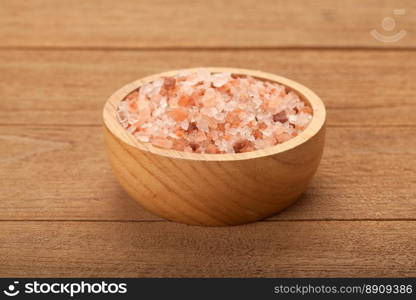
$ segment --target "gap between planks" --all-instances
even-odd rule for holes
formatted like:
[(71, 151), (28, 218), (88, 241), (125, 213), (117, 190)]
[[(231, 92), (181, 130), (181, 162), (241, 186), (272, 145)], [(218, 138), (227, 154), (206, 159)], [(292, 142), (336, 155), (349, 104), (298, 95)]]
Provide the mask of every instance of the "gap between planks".
[(416, 47), (393, 47), (389, 46), (377, 47), (373, 47), (339, 46), (341, 47), (333, 46), (292, 46), (270, 47), (225, 47), (221, 46), (207, 47), (149, 47), (114, 47), (108, 46), (96, 47), (84, 47), (80, 46), (75, 47), (67, 46), (59, 47), (61, 46), (0, 46), (0, 51), (123, 51), (128, 52), (143, 51), (153, 51), (157, 52), (162, 51), (205, 51), (209, 52), (224, 51), (304, 51), (362, 51), (379, 51), (416, 52)]
[[(254, 222), (246, 224), (242, 224), (242, 226), (247, 225), (258, 223), (280, 223), (303, 222), (415, 222), (416, 218), (395, 218), (391, 219), (385, 218), (374, 219), (366, 218), (339, 219), (321, 218), (316, 219), (274, 219), (267, 219)], [(201, 227), (205, 226), (191, 225), (173, 222), (166, 220), (104, 220), (82, 219), (3, 219), (5, 220), (0, 220), (0, 222), (45, 222), (62, 223), (66, 222), (87, 223), (169, 223), (180, 224), (186, 226)], [(222, 227), (231, 227), (229, 226), (219, 226)]]

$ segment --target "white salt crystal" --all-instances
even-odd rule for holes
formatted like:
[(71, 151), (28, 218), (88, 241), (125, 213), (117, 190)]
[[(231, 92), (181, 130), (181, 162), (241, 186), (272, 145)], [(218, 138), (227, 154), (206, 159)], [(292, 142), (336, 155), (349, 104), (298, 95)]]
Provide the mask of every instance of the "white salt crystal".
[(256, 140), (254, 136), (253, 135), (249, 135), (246, 137), (248, 141), (254, 142)]
[(226, 72), (212, 75), (212, 83), (214, 87), (221, 87), (227, 83), (231, 78), (230, 73), (224, 73)]
[(127, 121), (127, 114), (126, 112), (122, 110), (118, 110), (116, 115), (117, 119), (120, 123), (123, 123)]
[(298, 118), (296, 115), (289, 115), (288, 117), (288, 121), (291, 123), (296, 123), (296, 122)]
[(181, 128), (184, 130), (188, 130), (189, 126), (189, 122), (186, 120), (183, 121), (179, 123)]
[(198, 82), (202, 82), (209, 83), (210, 85), (211, 81), (211, 74), (208, 70), (204, 69), (199, 69), (198, 68), (196, 76), (197, 75)]
[(202, 130), (203, 131), (208, 132), (209, 128), (208, 123), (205, 119), (202, 118), (197, 121), (197, 125), (198, 129)]
[(136, 133), (135, 136), (140, 142), (149, 142), (150, 140), (151, 139), (147, 136)]

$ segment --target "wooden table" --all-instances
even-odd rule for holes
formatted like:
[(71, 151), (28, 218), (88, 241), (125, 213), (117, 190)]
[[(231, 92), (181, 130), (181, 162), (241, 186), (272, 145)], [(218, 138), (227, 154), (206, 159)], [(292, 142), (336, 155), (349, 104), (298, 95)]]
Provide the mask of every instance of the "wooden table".
[[(299, 276), (416, 276), (416, 19), (416, 2), (411, 0), (290, 1), (162, 1), (0, 0), (0, 276), (215, 276), (224, 277)], [(270, 219), (244, 226), (208, 228), (175, 224), (148, 213), (126, 195), (114, 178), (104, 151), (101, 121), (101, 110), (105, 100), (115, 89), (142, 76), (165, 70), (197, 66), (229, 66), (264, 70), (294, 79), (316, 91), (326, 103), (328, 110), (327, 144), (319, 170), (306, 194), (296, 204)], [(373, 27), (385, 34), (380, 22), (389, 15), (398, 22), (391, 35), (404, 28), (408, 35), (394, 43), (382, 43), (368, 33)], [(406, 9), (406, 15), (394, 15), (392, 9)]]

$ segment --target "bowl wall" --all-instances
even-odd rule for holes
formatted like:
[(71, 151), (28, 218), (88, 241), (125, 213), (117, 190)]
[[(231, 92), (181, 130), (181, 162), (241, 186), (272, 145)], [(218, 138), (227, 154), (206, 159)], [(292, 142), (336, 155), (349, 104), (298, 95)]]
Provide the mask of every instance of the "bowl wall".
[(285, 208), (295, 201), (306, 188), (319, 164), (323, 149), (325, 132), (323, 126), (318, 134), (296, 147), (283, 152), (268, 156), (243, 160), (225, 161), (209, 161), (191, 160), (162, 156), (133, 147), (123, 142), (105, 127), (105, 138), (109, 158), (114, 172), (120, 183), (130, 196), (151, 212), (170, 220), (190, 224), (218, 226), (223, 225), (235, 225), (259, 220), (274, 214)]
[(302, 99), (313, 108), (313, 117), (307, 128), (297, 136), (286, 142), (269, 148), (238, 154), (201, 154), (173, 151), (155, 147), (148, 143), (141, 143), (125, 130), (116, 119), (116, 111), (118, 104), (125, 96), (145, 83), (162, 77), (174, 75), (184, 70), (171, 71), (146, 77), (126, 85), (112, 95), (108, 100), (103, 111), (105, 139), (108, 155), (115, 174), (121, 184), (130, 196), (151, 212), (170, 220), (190, 224), (220, 226), (246, 223), (262, 219), (278, 212), (293, 203), (306, 188), (310, 180), (318, 167), (324, 146), (326, 113), (324, 105), (317, 95), (303, 85), (283, 77), (259, 71), (229, 68), (206, 68), (212, 72), (230, 72), (235, 74), (248, 75), (264, 80), (277, 82), (298, 93)]

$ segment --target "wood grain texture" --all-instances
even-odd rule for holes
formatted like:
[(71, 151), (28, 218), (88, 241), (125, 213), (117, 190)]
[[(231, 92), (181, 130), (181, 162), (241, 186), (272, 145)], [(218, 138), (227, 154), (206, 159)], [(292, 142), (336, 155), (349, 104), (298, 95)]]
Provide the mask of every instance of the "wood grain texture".
[(68, 276), (82, 277), (87, 276), (114, 277), (136, 276), (151, 277), (287, 277), (356, 277), (416, 276), (416, 244), (413, 239), (416, 234), (416, 222), (376, 222), (372, 221), (338, 222), (262, 222), (250, 225), (218, 228), (188, 226), (164, 222), (137, 223), (133, 222), (122, 223), (80, 222), (2, 222), (2, 229), (0, 233), (0, 275), (13, 277), (30, 275), (35, 277)]
[(325, 138), (326, 109), (320, 98), (312, 91), (300, 84), (283, 77), (268, 73), (244, 69), (230, 68), (206, 68), (211, 73), (226, 72), (236, 75), (250, 76), (261, 80), (278, 83), (295, 92), (313, 112), (313, 117), (306, 129), (285, 143), (264, 149), (239, 154), (203, 154), (169, 150), (155, 147), (150, 143), (141, 143), (121, 125), (116, 116), (118, 106), (125, 97), (145, 84), (169, 76), (176, 76), (184, 71), (195, 72), (195, 69), (176, 70), (141, 78), (120, 88), (107, 101), (103, 110), (103, 119), (106, 148), (114, 173), (121, 185), (130, 196), (151, 212), (170, 220), (188, 224), (213, 226), (236, 225), (260, 220), (275, 214), (292, 204), (306, 189), (317, 169), (322, 155)]
[[(161, 220), (140, 207), (123, 192), (112, 173), (105, 152), (102, 128), (98, 127), (14, 126), (2, 126), (0, 130), (0, 220)], [(318, 171), (306, 192), (298, 202), (272, 219), (283, 220), (311, 219), (315, 220), (338, 219), (415, 219), (416, 213), (416, 160), (416, 139), (413, 128), (399, 127), (360, 128), (330, 127), (327, 130), (326, 148)]]
[[(416, 157), (415, 118), (416, 38), (415, 0), (290, 1), (189, 1), (72, 0), (63, 2), (48, 0), (0, 0), (0, 276), (321, 276), (415, 276)], [(265, 222), (229, 228), (201, 228), (168, 223), (142, 209), (124, 193), (113, 176), (104, 153), (101, 123), (101, 109), (106, 98), (119, 87), (140, 77), (167, 70), (207, 65), (250, 68), (282, 75), (300, 82), (317, 92), (328, 108), (327, 146), (319, 169), (305, 195), (291, 207)], [(408, 35), (398, 43), (386, 44), (374, 40), (368, 32), (374, 28), (385, 34), (380, 23), (388, 15), (398, 22), (393, 34), (404, 28)], [(392, 9), (406, 8), (406, 16), (393, 16)]]
[[(110, 0), (100, 1), (72, 0), (58, 3), (52, 0), (15, 0), (0, 2), (0, 33), (1, 47), (96, 47), (115, 48), (200, 47), (366, 47), (416, 47), (416, 39), (411, 35), (415, 34), (416, 22), (412, 15), (412, 11), (416, 10), (416, 3), (412, 0), (366, 0), (334, 1), (328, 0), (312, 1), (304, 0), (288, 3), (282, 0), (249, 0), (217, 1), (191, 0), (157, 1), (153, 0), (137, 1), (120, 0), (115, 2)], [(385, 35), (392, 35), (402, 29), (408, 30), (408, 35), (399, 42), (387, 44), (375, 40), (368, 32), (375, 28)], [(391, 16), (396, 19), (397, 26), (393, 33), (383, 31), (381, 24), (383, 17)], [(391, 10), (405, 8), (408, 14), (402, 16), (394, 16)]]
[(101, 113), (105, 100), (117, 89), (125, 84), (141, 77), (170, 69), (205, 65), (230, 66), (262, 70), (287, 77), (303, 84), (317, 93), (325, 103), (328, 111), (328, 125), (351, 125), (355, 126), (372, 125), (416, 125), (416, 89), (413, 82), (416, 77), (416, 52), (408, 51), (315, 51), (309, 50), (287, 51), (222, 51), (218, 52), (206, 51), (143, 51), (133, 52), (111, 51), (67, 51), (0, 51), (2, 78), (0, 82), (0, 95), (4, 98), (0, 102), (0, 124), (35, 124), (96, 125), (101, 124)]

